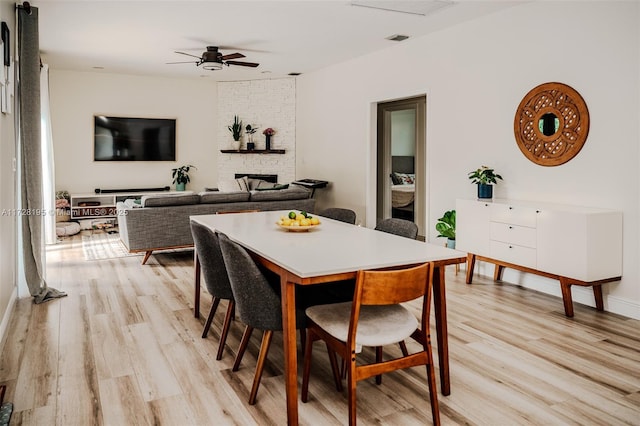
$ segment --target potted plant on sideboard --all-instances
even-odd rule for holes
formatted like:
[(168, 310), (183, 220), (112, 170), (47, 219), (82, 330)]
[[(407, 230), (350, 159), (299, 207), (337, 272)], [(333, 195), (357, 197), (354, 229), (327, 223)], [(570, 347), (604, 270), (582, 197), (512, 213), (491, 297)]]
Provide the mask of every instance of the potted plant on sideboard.
[(176, 191), (185, 191), (186, 188), (186, 184), (190, 182), (189, 170), (192, 168), (197, 170), (196, 166), (190, 165), (186, 165), (176, 168), (172, 169), (173, 182), (176, 186)]
[(456, 210), (449, 210), (444, 213), (443, 217), (439, 218), (436, 224), (435, 228), (439, 234), (437, 237), (442, 237), (447, 238), (447, 247), (455, 250), (456, 226)]
[(240, 137), (241, 139), (242, 126), (242, 122), (237, 115), (234, 115), (234, 122), (228, 126), (228, 130), (232, 133), (232, 136), (234, 141), (233, 148), (239, 151), (241, 144)]
[(477, 184), (477, 193), (479, 199), (493, 199), (493, 189), (492, 185), (497, 183), (498, 179), (502, 180), (503, 179), (500, 174), (495, 173), (494, 169), (486, 166), (482, 166), (474, 171), (469, 172), (469, 179), (471, 179), (473, 184)]

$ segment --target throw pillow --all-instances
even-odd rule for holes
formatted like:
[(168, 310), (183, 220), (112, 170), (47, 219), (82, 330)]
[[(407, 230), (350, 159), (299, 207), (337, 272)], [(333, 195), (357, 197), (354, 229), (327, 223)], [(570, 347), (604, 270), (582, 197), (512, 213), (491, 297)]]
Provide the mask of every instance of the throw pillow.
[(232, 180), (227, 181), (223, 181), (219, 183), (218, 188), (220, 192), (231, 192), (244, 191), (248, 192), (249, 190), (248, 179), (245, 175), (244, 177)]
[(396, 176), (401, 180), (401, 184), (414, 184), (415, 182), (415, 174), (399, 173), (395, 173)]
[(249, 190), (271, 189), (273, 188), (278, 184), (259, 179), (249, 179)]
[(402, 182), (402, 181), (397, 175), (395, 172), (391, 173), (390, 175), (392, 182), (392, 184), (397, 185), (401, 184)]
[(268, 187), (256, 187), (255, 190), (256, 191), (277, 190), (281, 190), (289, 188), (289, 184), (271, 184), (274, 186)]

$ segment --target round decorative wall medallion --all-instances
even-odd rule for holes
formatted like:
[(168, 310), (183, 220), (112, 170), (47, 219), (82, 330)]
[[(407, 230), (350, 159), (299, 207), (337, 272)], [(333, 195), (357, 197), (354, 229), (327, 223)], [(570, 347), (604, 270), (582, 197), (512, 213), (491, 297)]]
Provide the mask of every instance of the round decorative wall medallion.
[(585, 102), (578, 92), (571, 87), (562, 83), (550, 82), (540, 85), (529, 91), (519, 104), (514, 121), (514, 133), (519, 148), (528, 159), (537, 164), (544, 166), (556, 166), (566, 163), (578, 154), (587, 139), (589, 128), (589, 112)]

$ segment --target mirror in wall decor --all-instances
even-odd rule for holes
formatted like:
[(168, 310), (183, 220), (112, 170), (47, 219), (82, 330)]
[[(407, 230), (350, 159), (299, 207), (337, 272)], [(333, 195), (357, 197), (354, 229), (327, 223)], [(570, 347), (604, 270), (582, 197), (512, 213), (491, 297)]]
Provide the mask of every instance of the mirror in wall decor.
[(578, 92), (566, 84), (555, 82), (550, 82), (539, 85), (527, 93), (518, 106), (514, 121), (514, 133), (519, 148), (527, 158), (538, 165), (547, 166), (556, 166), (566, 163), (577, 155), (586, 141), (589, 129), (589, 114), (587, 106), (584, 100)]

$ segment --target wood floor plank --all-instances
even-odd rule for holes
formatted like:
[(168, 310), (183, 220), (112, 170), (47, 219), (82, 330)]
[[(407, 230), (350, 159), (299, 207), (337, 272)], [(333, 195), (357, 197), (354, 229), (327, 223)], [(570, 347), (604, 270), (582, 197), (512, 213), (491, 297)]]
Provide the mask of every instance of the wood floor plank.
[[(0, 359), (0, 383), (7, 385), (6, 400), (14, 402), (13, 425), (62, 425), (278, 425), (286, 423), (281, 332), (275, 334), (255, 406), (247, 403), (259, 348), (260, 333), (254, 333), (238, 373), (230, 371), (244, 326), (237, 320), (231, 326), (222, 361), (215, 360), (226, 302), (222, 302), (207, 338), (201, 338), (205, 317), (193, 318), (193, 251), (187, 250), (154, 253), (147, 265), (141, 265), (139, 256), (85, 262), (80, 233), (47, 250), (47, 280), (50, 286), (66, 291), (70, 296), (35, 306), (30, 299), (19, 300), (10, 319)], [(465, 284), (465, 275), (447, 267), (446, 284), (448, 311), (451, 395), (438, 394), (442, 425), (640, 425), (640, 322), (574, 302), (575, 317), (565, 317), (561, 299), (507, 283), (494, 283), (491, 277), (474, 276), (474, 285)], [(425, 368), (412, 368), (385, 375), (380, 387), (368, 379), (357, 386), (359, 425), (399, 424), (405, 425), (432, 424)], [(324, 345), (315, 343), (308, 403), (299, 403), (300, 424), (339, 425), (347, 423), (346, 391), (336, 392)], [(210, 296), (203, 289), (201, 307), (206, 316), (211, 305)], [(434, 323), (429, 329), (434, 343), (434, 362), (438, 371)], [(400, 353), (398, 347), (385, 348), (385, 357)], [(370, 361), (373, 352), (366, 348), (360, 357)], [(418, 344), (408, 340), (409, 351), (419, 349)], [(417, 313), (419, 304), (411, 302), (408, 309)], [(299, 348), (298, 357), (300, 370), (303, 358)]]
[(87, 295), (72, 294), (65, 298), (64, 308), (60, 313), (60, 325), (58, 359), (58, 378), (57, 395), (65, 394), (65, 399), (57, 399), (56, 418), (62, 424), (69, 424), (75, 421), (85, 424), (101, 424), (102, 415), (95, 360), (90, 330), (90, 323), (87, 306)]
[(182, 391), (174, 374), (161, 349), (160, 345), (156, 340), (153, 332), (147, 323), (130, 325), (125, 328), (125, 338), (127, 342), (128, 350), (142, 396), (145, 401), (149, 401), (170, 396), (179, 395)]
[(55, 406), (58, 370), (59, 332), (59, 322), (60, 308), (59, 304), (46, 303), (32, 306), (28, 330), (27, 334), (23, 336), (25, 340), (20, 362), (20, 371), (15, 382), (14, 399), (14, 412), (48, 406)]
[(101, 400), (103, 407), (104, 424), (116, 426), (128, 424), (133, 425), (150, 425), (154, 424), (151, 409), (143, 399), (135, 377), (131, 375), (100, 380), (99, 384)]
[(17, 379), (19, 373), (24, 350), (25, 350), (26, 336), (29, 330), (29, 325), (31, 318), (31, 310), (34, 305), (29, 299), (24, 298), (17, 301), (14, 310), (13, 314), (7, 327), (8, 332), (2, 346), (2, 361), (0, 364), (0, 382)]
[(107, 379), (133, 375), (134, 373), (131, 360), (128, 353), (127, 344), (123, 330), (123, 326), (119, 324), (116, 314), (112, 313), (105, 313), (91, 316), (90, 320), (91, 328), (91, 340), (96, 368), (96, 372), (99, 379)]

